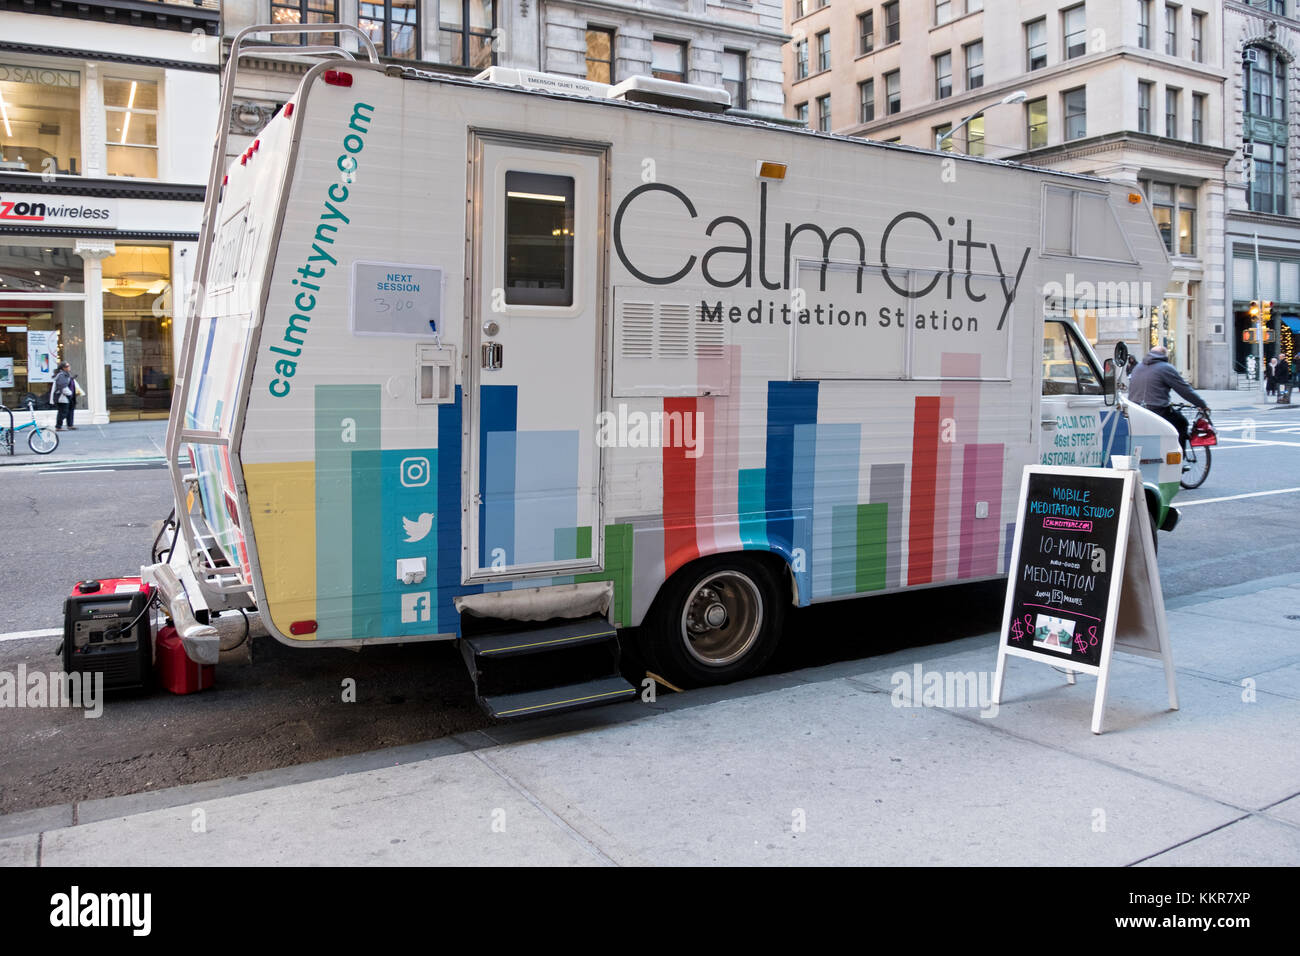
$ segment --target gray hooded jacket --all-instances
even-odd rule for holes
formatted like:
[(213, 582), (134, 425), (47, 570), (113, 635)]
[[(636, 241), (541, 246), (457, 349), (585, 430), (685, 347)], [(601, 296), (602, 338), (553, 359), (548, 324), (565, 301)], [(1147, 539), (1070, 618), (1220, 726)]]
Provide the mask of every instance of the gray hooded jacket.
[(1170, 389), (1197, 407), (1206, 407), (1207, 403), (1182, 377), (1165, 356), (1148, 353), (1142, 362), (1133, 370), (1129, 382), (1128, 399), (1136, 404), (1156, 408), (1170, 406)]

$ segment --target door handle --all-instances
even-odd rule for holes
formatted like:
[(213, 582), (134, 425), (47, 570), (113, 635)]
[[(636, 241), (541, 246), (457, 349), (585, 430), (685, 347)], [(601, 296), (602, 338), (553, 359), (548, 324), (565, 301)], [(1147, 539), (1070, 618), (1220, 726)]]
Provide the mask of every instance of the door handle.
[(486, 342), (481, 344), (481, 368), (487, 370), (495, 370), (503, 367), (503, 346), (497, 342)]

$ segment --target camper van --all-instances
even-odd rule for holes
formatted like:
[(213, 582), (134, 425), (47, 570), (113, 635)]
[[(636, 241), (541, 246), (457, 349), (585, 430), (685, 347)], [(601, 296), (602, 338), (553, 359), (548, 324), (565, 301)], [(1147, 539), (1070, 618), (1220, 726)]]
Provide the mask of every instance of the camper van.
[[(727, 115), (725, 92), (640, 77), (615, 86), (496, 68), (472, 80), (379, 62), (361, 36), (357, 54), (316, 55), (292, 98), (234, 163), (214, 170), (201, 245), (201, 292), (190, 311), (168, 439), (179, 527), (171, 557), (143, 571), (158, 586), (194, 660), (215, 659), (210, 613), (254, 606), (275, 639), (300, 648), (437, 640), (458, 641), (482, 704), (497, 717), (518, 717), (631, 698), (638, 691), (618, 674), (617, 635), (636, 642), (653, 675), (678, 688), (733, 681), (755, 672), (773, 652), (787, 607), (1005, 576), (1021, 468), (1034, 462), (1101, 466), (1138, 448), (1153, 528), (1172, 528), (1180, 468), (1174, 429), (1145, 410), (1125, 405), (1088, 341), (1131, 327), (1138, 301), (1114, 305), (1114, 290), (1165, 288), (1170, 264), (1144, 197), (1102, 179), (825, 134)], [(244, 48), (233, 47), (226, 97)]]

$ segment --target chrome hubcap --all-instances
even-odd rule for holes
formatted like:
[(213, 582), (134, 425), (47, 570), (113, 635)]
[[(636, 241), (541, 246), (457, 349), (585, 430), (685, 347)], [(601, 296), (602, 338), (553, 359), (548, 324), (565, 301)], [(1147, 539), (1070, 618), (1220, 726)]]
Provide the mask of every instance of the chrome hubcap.
[(709, 666), (719, 667), (733, 663), (749, 651), (757, 640), (762, 623), (762, 601), (758, 588), (750, 578), (737, 571), (718, 571), (698, 583), (686, 603), (681, 622), (682, 633), (689, 653), (698, 661)]

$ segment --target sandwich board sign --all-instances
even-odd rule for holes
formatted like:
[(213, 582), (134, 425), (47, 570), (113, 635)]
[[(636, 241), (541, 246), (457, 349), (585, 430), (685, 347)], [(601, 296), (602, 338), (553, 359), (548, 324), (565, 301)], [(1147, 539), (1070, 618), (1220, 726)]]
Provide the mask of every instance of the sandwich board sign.
[(1163, 660), (1171, 710), (1178, 710), (1175, 677), (1153, 538), (1139, 474), (1136, 470), (1032, 465), (1025, 468), (1022, 478), (992, 700), (1000, 704), (1007, 657), (1022, 657), (1065, 668), (1071, 685), (1077, 671), (1098, 677), (1091, 731), (1100, 734), (1113, 654), (1117, 651)]

